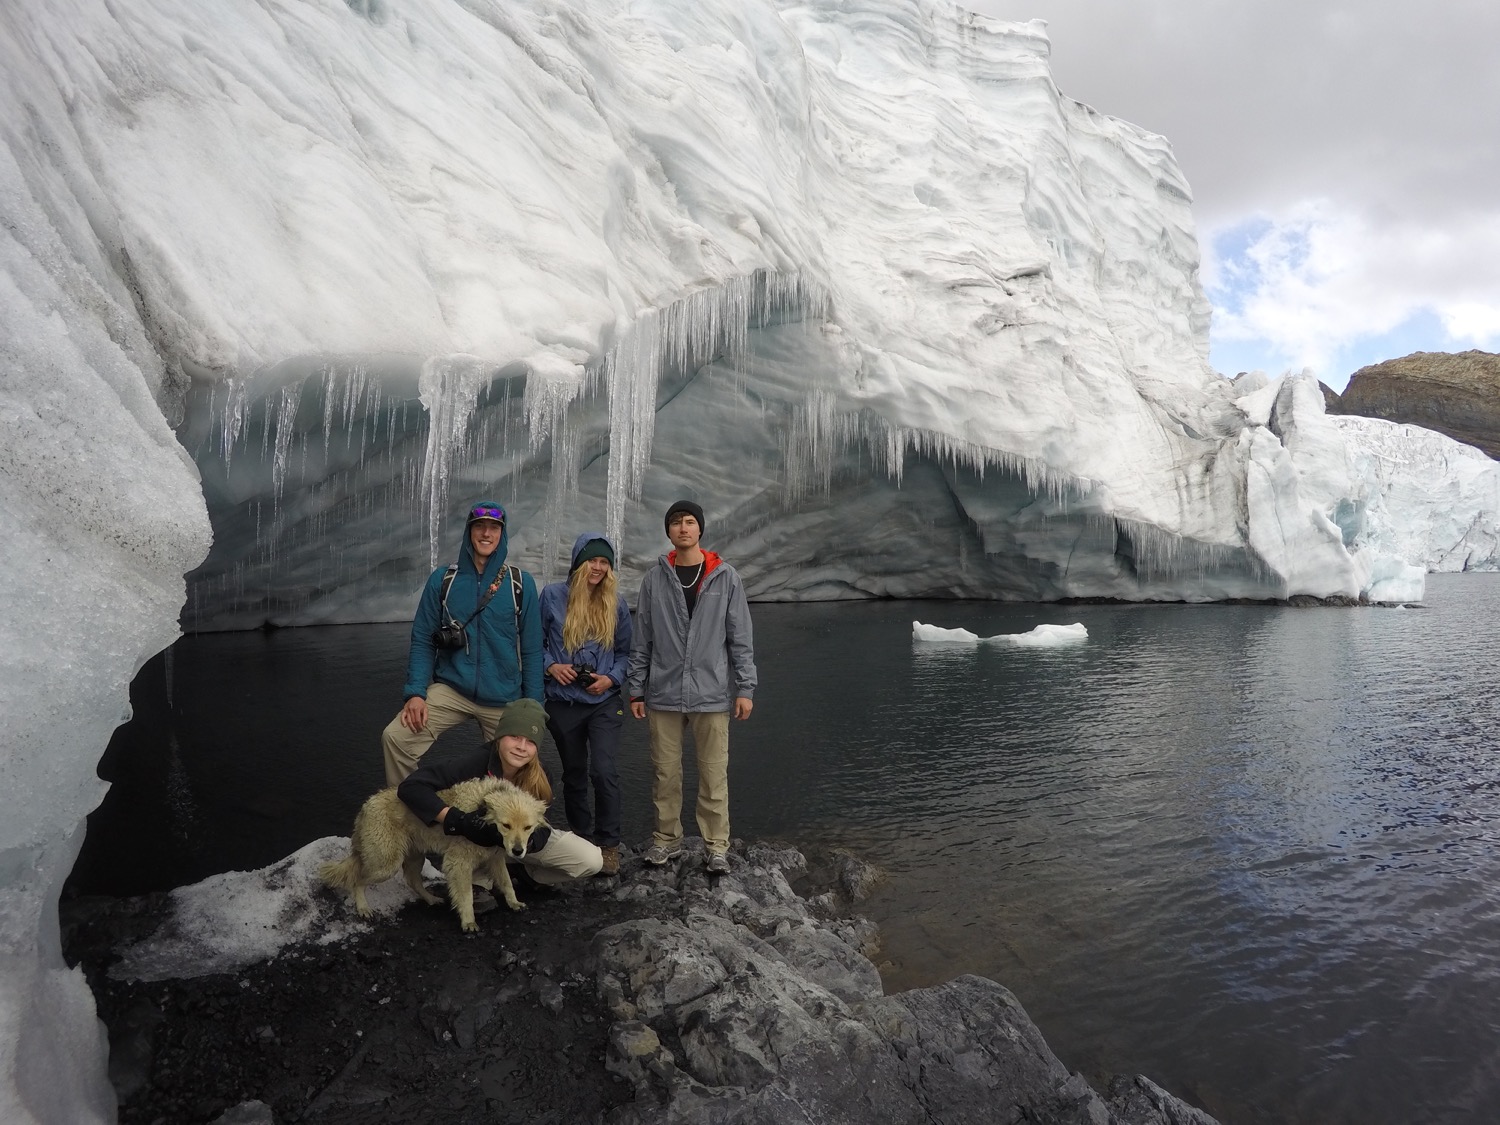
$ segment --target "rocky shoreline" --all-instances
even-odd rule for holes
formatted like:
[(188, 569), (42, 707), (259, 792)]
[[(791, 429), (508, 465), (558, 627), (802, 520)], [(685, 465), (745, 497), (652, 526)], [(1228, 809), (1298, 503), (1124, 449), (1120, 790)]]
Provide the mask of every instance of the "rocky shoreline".
[[(730, 1123), (1029, 1122), (1088, 1125), (1211, 1125), (1214, 1120), (1139, 1076), (1115, 1078), (1103, 1096), (1055, 1057), (1013, 994), (975, 975), (887, 997), (873, 963), (875, 927), (848, 912), (865, 894), (873, 869), (846, 854), (809, 861), (795, 849), (735, 844), (731, 874), (711, 881), (694, 850), (659, 870), (628, 856), (620, 875), (553, 891), (521, 890), (529, 910), (484, 914), (479, 935), (463, 936), (449, 911), (412, 903), (334, 942), (303, 941), (237, 971), (157, 981), (120, 979), (120, 950), (174, 924), (168, 895), (128, 900), (80, 899), (62, 904), (64, 952), (87, 973), (111, 1036), (111, 1069), (124, 1125), (335, 1123), (486, 1122)], [(318, 889), (309, 909), (348, 911), (342, 899)]]

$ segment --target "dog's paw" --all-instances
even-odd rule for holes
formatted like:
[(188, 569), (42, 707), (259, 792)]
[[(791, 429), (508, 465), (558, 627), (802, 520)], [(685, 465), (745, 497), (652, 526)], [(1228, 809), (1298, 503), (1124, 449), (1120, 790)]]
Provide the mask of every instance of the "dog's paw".
[(523, 911), (527, 909), (527, 904), (517, 899), (507, 900), (507, 904), (512, 911)]
[(465, 933), (477, 933), (479, 929), (476, 921), (468, 921), (466, 922), (461, 922), (461, 930)]

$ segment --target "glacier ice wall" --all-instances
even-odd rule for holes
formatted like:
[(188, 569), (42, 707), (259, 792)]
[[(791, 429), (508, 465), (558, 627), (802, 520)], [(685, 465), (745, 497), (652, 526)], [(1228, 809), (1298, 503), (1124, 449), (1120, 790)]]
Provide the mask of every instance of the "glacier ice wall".
[(456, 511), (479, 492), (511, 503), (515, 556), (547, 577), (575, 526), (603, 523), (622, 539), (625, 570), (640, 569), (660, 548), (655, 512), (686, 491), (712, 512), (711, 542), (737, 560), (756, 598), (883, 596), (1209, 598), (1369, 595), (1373, 573), (1424, 558), (1376, 559), (1329, 516), (1363, 486), (1354, 476), (1304, 482), (1282, 432), (1207, 367), (1207, 322), (1187, 187), (1165, 141), (1061, 96), (1051, 78), (1043, 25), (1001, 23), (930, 2), (711, 3), (399, 2), (199, 5), (170, 0), (120, 7), (30, 2), (9, 17), (40, 87), (59, 91), (100, 201), (116, 219), (100, 242), (164, 368), (162, 399), (199, 467), (216, 537), (210, 558), (191, 580), (185, 619), (194, 629), (405, 617), (422, 575), (451, 548)]
[(209, 546), (209, 525), (195, 470), (157, 405), (165, 370), (121, 269), (120, 217), (93, 172), (87, 140), (71, 126), (70, 105), (79, 92), (52, 82), (37, 60), (45, 45), (23, 35), (14, 5), (0, 10), (0, 301), (0, 681), (0, 786), (8, 807), (0, 831), (0, 1119), (8, 1123), (115, 1121), (115, 1098), (105, 1076), (106, 1045), (83, 974), (65, 967), (60, 953), (56, 899), (82, 842), (84, 819), (104, 793), (94, 768), (113, 728), (128, 714), (128, 687), (140, 664), (176, 637), (186, 571), (199, 564)]
[[(1305, 379), (1224, 381), (1211, 372), (1188, 189), (1165, 141), (1059, 95), (1043, 25), (994, 22), (930, 0), (432, 0), (133, 0), (10, 0), (0, 7), (0, 510), (4, 517), (4, 782), (13, 799), (0, 876), (0, 1116), (9, 1121), (108, 1118), (97, 1030), (81, 980), (58, 963), (53, 900), (100, 787), (92, 769), (139, 662), (173, 638), (179, 608), (195, 628), (404, 617), (426, 569), (448, 549), (464, 499), (495, 493), (512, 505), (515, 555), (545, 575), (577, 526), (603, 523), (623, 535), (623, 563), (638, 570), (660, 546), (656, 512), (685, 492), (710, 510), (709, 535), (761, 598), (892, 596), (1193, 598), (1413, 596), (1423, 565), (1494, 565), (1493, 477), (1448, 447), (1324, 417)], [(1415, 484), (1403, 464), (1445, 475)]]

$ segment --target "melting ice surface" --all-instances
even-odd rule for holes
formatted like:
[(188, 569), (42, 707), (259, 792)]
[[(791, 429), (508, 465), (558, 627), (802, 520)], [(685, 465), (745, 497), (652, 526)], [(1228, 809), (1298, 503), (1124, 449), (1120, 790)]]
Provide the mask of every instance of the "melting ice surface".
[(1495, 565), (1500, 473), (1456, 444), (1412, 428), (1326, 418), (1311, 377), (1222, 379), (1211, 370), (1189, 190), (1165, 140), (1063, 97), (1051, 79), (1043, 24), (995, 22), (931, 0), (657, 0), (560, 6), (549, 0), (396, 3), (12, 0), (0, 7), (0, 511), (5, 610), (0, 616), (0, 779), (13, 807), (0, 833), (0, 1118), (80, 1122), (113, 1117), (102, 1038), (83, 979), (60, 964), (53, 903), (101, 784), (92, 772), (137, 666), (174, 636), (179, 612), (202, 629), (407, 616), (422, 576), (452, 548), (465, 500), (496, 493), (511, 507), (513, 557), (546, 575), (577, 527), (604, 524), (622, 537), (622, 570), (639, 571), (661, 547), (656, 513), (683, 494), (705, 504), (709, 536), (760, 599), (885, 597), (1420, 598), (1424, 569)]
[(1014, 634), (1000, 634), (984, 638), (964, 628), (948, 628), (912, 621), (912, 639), (915, 644), (953, 645), (1006, 644), (1021, 647), (1052, 647), (1071, 644), (1086, 640), (1088, 636), (1087, 628), (1081, 623), (1062, 625), (1043, 623), (1024, 633)]
[[(320, 863), (341, 859), (348, 854), (348, 838), (328, 837), (314, 841), (277, 863), (255, 871), (227, 872), (172, 891), (171, 917), (156, 933), (125, 950), (109, 972), (118, 979), (150, 981), (230, 972), (274, 957), (285, 947), (308, 939), (324, 945), (369, 928), (345, 902), (347, 909), (330, 909), (328, 893), (316, 874)], [(376, 919), (388, 916), (416, 897), (402, 878), (398, 877), (370, 886), (366, 897)], [(441, 878), (429, 865), (423, 874)]]

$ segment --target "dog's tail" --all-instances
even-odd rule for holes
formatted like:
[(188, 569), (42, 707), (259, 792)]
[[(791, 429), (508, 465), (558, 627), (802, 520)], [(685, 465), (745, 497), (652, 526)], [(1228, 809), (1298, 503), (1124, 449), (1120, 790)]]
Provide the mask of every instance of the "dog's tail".
[(318, 869), (318, 875), (330, 887), (352, 892), (360, 881), (360, 866), (357, 856), (352, 854), (343, 860), (335, 862), (331, 861), (321, 864)]

